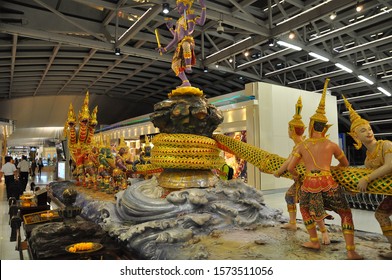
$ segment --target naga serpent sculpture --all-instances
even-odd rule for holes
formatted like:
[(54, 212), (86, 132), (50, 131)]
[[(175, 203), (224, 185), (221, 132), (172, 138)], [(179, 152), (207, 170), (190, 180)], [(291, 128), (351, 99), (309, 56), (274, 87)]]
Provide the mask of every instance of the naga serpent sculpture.
[[(151, 164), (144, 167), (148, 169), (164, 168), (164, 172), (160, 174), (161, 180), (160, 185), (165, 188), (174, 190), (175, 189), (213, 186), (214, 182), (211, 177), (206, 178), (202, 173), (209, 172), (213, 169), (219, 169), (225, 161), (220, 155), (220, 150), (229, 152), (259, 168), (261, 172), (271, 174), (277, 170), (286, 159), (249, 144), (236, 140), (224, 135), (212, 134), (218, 125), (223, 122), (223, 117), (218, 109), (208, 103), (200, 89), (192, 87), (174, 89), (169, 96), (169, 100), (162, 101), (154, 106), (155, 111), (150, 117), (154, 125), (159, 128), (161, 133), (152, 139), (153, 147), (151, 153)], [(335, 180), (349, 192), (358, 193), (357, 186), (358, 180), (369, 174), (372, 170), (364, 168), (352, 167), (332, 168), (331, 172)], [(392, 195), (392, 174), (372, 181), (366, 192), (374, 194)], [(297, 165), (297, 170), (300, 176), (305, 176), (305, 165)], [(292, 179), (290, 173), (286, 172), (281, 176)], [(206, 182), (202, 184), (192, 182), (192, 180), (199, 182)], [(197, 176), (190, 175), (200, 172)], [(184, 174), (187, 169), (188, 175)]]
[[(225, 151), (232, 153), (241, 158), (251, 163), (260, 169), (261, 172), (271, 174), (277, 170), (283, 163), (286, 159), (275, 154), (270, 153), (247, 143), (236, 140), (224, 135), (214, 135), (213, 137), (218, 143), (219, 148)], [(358, 180), (372, 172), (372, 169), (353, 167), (340, 167), (338, 168), (333, 168), (331, 172), (336, 182), (350, 192), (358, 193), (357, 186)], [(367, 186), (367, 193), (388, 195), (392, 195), (392, 176), (388, 175), (373, 181)], [(305, 174), (305, 166), (300, 164), (297, 168), (298, 173), (302, 178)], [(281, 175), (283, 177), (292, 179), (291, 175), (288, 171)]]

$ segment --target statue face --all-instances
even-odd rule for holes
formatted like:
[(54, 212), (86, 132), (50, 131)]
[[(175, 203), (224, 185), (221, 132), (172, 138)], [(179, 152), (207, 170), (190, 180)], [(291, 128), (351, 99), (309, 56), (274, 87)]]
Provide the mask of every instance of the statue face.
[(369, 143), (375, 140), (374, 134), (370, 125), (368, 124), (361, 124), (363, 125), (359, 125), (355, 130), (355, 134), (362, 143)]

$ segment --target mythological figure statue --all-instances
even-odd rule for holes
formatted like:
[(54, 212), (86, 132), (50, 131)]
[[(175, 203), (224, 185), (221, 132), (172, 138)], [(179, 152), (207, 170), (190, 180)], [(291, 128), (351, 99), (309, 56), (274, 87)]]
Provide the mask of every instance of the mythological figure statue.
[(166, 53), (171, 48), (177, 44), (172, 61), (172, 69), (176, 75), (181, 79), (182, 83), (179, 87), (187, 87), (191, 85), (185, 73), (192, 73), (192, 67), (196, 62), (194, 51), (195, 44), (192, 35), (196, 25), (204, 25), (206, 18), (206, 6), (204, 0), (198, 0), (202, 9), (200, 16), (196, 16), (191, 8), (194, 0), (177, 0), (177, 10), (180, 16), (174, 27), (173, 23), (169, 21), (166, 24), (173, 37), (172, 41), (165, 47), (159, 47), (158, 50), (161, 53)]
[[(75, 173), (74, 175), (77, 180), (77, 185), (89, 186), (96, 181), (96, 174), (97, 170), (93, 166), (94, 151), (92, 151), (92, 144), (91, 144), (97, 122), (97, 107), (95, 107), (90, 115), (88, 106), (89, 100), (89, 94), (87, 91), (82, 108), (79, 112), (78, 117), (79, 131), (76, 130), (77, 123), (72, 103), (69, 105), (68, 116), (64, 129), (64, 134), (65, 138), (68, 138), (68, 144), (71, 156), (76, 165)], [(86, 178), (88, 178), (88, 183), (86, 182)]]
[(116, 167), (113, 171), (113, 177), (116, 187), (117, 190), (125, 189), (127, 186), (127, 173), (129, 173), (128, 166), (128, 165), (133, 163), (126, 158), (129, 148), (124, 141), (124, 137), (120, 137), (120, 142), (117, 148), (117, 153), (115, 159), (115, 163)]
[[(296, 218), (297, 208), (296, 203), (299, 203), (300, 189), (303, 182), (299, 180), (295, 180), (293, 185), (289, 188), (285, 195), (285, 198), (289, 215), (289, 223), (282, 226), (283, 229), (293, 230), (297, 230)], [(300, 96), (295, 107), (296, 108), (295, 113), (292, 120), (288, 124), (288, 133), (290, 138), (294, 141), (295, 145), (293, 149), (293, 153), (296, 150), (300, 143), (302, 143), (305, 139), (304, 133), (305, 129), (305, 125), (302, 120), (301, 114), (302, 108), (302, 101)], [(326, 227), (323, 220), (319, 220), (317, 223), (322, 234), (322, 243), (326, 245), (330, 244), (330, 241)], [(286, 171), (288, 166), (293, 157), (292, 153), (288, 158), (274, 174), (275, 177), (280, 177), (281, 174)]]
[(310, 236), (310, 241), (303, 243), (303, 247), (314, 249), (320, 249), (320, 243), (317, 234), (315, 221), (320, 221), (327, 217), (326, 209), (332, 210), (341, 216), (342, 223), (342, 230), (346, 244), (347, 256), (348, 259), (363, 259), (355, 250), (354, 239), (354, 227), (351, 210), (345, 198), (343, 190), (334, 179), (331, 173), (331, 166), (332, 158), (335, 157), (339, 162), (339, 166), (347, 167), (349, 163), (344, 153), (337, 144), (329, 140), (325, 135), (329, 127), (328, 120), (325, 114), (325, 101), (328, 79), (325, 84), (321, 100), (318, 108), (315, 114), (310, 118), (309, 129), (309, 138), (300, 143), (297, 148), (293, 153), (293, 158), (290, 162), (287, 169), (292, 174), (294, 179), (298, 179), (297, 165), (302, 158), (306, 171), (305, 178), (301, 187), (300, 204), (300, 210), (307, 230)]
[[(351, 125), (349, 134), (357, 142), (354, 145), (356, 149), (360, 149), (362, 145), (367, 149), (365, 163), (365, 167), (372, 169), (372, 172), (358, 181), (358, 189), (362, 192), (366, 192), (369, 183), (374, 180), (388, 174), (392, 174), (392, 142), (387, 140), (376, 140), (371, 127), (368, 121), (364, 119), (362, 119), (352, 107), (350, 103), (343, 97), (348, 111), (349, 109)], [(391, 245), (391, 252), (380, 254), (381, 257), (388, 259), (392, 259), (392, 223), (391, 219), (392, 211), (392, 196), (385, 196), (382, 201), (376, 209), (375, 216), (380, 225), (382, 231)]]

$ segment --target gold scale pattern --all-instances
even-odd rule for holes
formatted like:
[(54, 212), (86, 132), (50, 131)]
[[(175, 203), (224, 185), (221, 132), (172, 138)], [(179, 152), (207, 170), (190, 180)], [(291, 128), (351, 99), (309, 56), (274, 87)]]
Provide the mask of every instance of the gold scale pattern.
[(151, 163), (155, 166), (172, 169), (190, 169), (207, 170), (219, 168), (224, 164), (224, 159), (220, 157), (220, 150), (215, 140), (204, 136), (189, 134), (171, 134), (161, 133), (153, 138), (152, 142), (154, 146), (151, 151)]
[[(261, 172), (272, 174), (274, 172), (283, 164), (286, 159), (275, 154), (268, 153), (268, 152), (247, 143), (235, 140), (227, 136), (217, 134), (212, 137), (218, 142), (218, 145), (221, 149), (234, 154), (239, 157), (251, 163), (260, 169)], [(343, 167), (332, 170), (331, 172), (335, 180), (349, 192), (358, 193), (357, 186), (359, 179), (371, 173), (371, 169), (352, 167)], [(367, 188), (367, 193), (388, 195), (392, 195), (392, 174), (372, 181)], [(297, 170), (302, 178), (305, 174), (305, 169), (304, 165), (298, 165)], [(290, 173), (284, 172), (281, 177), (292, 178)]]

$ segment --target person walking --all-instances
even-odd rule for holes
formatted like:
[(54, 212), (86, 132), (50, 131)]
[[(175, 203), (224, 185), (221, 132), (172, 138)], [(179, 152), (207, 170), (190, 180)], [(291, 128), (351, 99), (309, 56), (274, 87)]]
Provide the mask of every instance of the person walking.
[(23, 155), (22, 158), (22, 160), (18, 163), (17, 168), (19, 171), (20, 179), (20, 188), (21, 195), (26, 189), (30, 168), (29, 162), (27, 160), (27, 156)]
[(31, 164), (31, 172), (30, 170), (32, 178), (36, 177), (35, 176), (35, 172), (37, 167), (37, 163), (35, 159), (33, 157)]
[(37, 165), (38, 167), (38, 173), (39, 177), (41, 177), (42, 169), (44, 165), (43, 164), (42, 158), (39, 158)]
[(11, 197), (15, 197), (17, 200), (19, 197), (19, 193), (17, 189), (16, 191), (15, 184), (16, 186), (15, 181), (19, 180), (18, 179), (18, 174), (17, 169), (13, 163), (11, 162), (12, 158), (13, 157), (7, 156), (5, 158), (5, 163), (2, 167), (0, 172), (0, 176), (1, 178), (4, 174), (6, 188), (7, 200)]

